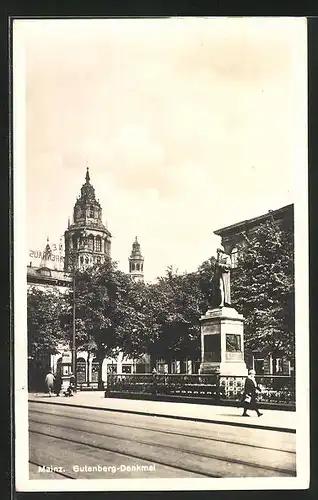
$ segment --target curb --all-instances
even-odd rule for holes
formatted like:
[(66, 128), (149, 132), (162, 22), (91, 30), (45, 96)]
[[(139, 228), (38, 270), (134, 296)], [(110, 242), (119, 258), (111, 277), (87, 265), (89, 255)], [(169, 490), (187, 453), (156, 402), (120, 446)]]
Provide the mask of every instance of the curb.
[(251, 428), (275, 431), (296, 434), (296, 429), (284, 427), (280, 427), (267, 425), (259, 425), (251, 423), (251, 424), (240, 422), (233, 422), (211, 419), (206, 419), (194, 417), (178, 416), (174, 415), (162, 414), (146, 412), (135, 410), (130, 410), (106, 408), (94, 406), (89, 406), (81, 404), (76, 404), (62, 403), (47, 401), (40, 401), (29, 399), (28, 402), (40, 403), (49, 404), (57, 406), (66, 406), (71, 407), (105, 411), (121, 413), (149, 416), (165, 418), (169, 418), (177, 420), (194, 421), (198, 422), (218, 424), (231, 426), (238, 427)]

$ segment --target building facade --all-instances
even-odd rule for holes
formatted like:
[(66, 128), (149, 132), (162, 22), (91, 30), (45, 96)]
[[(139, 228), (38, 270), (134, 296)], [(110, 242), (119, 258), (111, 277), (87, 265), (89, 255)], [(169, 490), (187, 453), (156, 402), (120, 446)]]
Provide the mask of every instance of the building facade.
[(233, 269), (237, 267), (237, 262), (240, 246), (244, 245), (245, 237), (251, 238), (256, 229), (263, 223), (271, 217), (279, 224), (282, 229), (287, 231), (291, 230), (294, 234), (294, 205), (291, 204), (276, 210), (271, 210), (260, 216), (236, 223), (214, 231), (214, 234), (221, 237), (221, 244), (227, 254), (231, 255), (231, 261)]

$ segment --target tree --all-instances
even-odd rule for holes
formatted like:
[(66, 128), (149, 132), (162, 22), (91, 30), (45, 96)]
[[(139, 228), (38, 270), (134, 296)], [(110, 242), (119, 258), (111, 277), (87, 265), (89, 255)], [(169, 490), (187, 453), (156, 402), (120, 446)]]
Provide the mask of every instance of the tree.
[[(124, 322), (125, 314), (124, 299), (128, 294), (131, 284), (130, 276), (118, 270), (115, 262), (107, 259), (104, 264), (89, 268), (83, 271), (76, 271), (74, 277), (75, 281), (76, 327), (76, 348), (90, 351), (94, 353), (99, 364), (99, 387), (102, 387), (102, 364), (105, 357), (113, 356), (120, 348), (121, 343), (119, 326)], [(65, 322), (66, 330), (71, 336), (73, 294), (68, 295), (69, 309)]]
[(201, 314), (200, 305), (202, 301), (202, 297), (199, 285), (199, 277), (197, 273), (179, 274), (168, 267), (166, 276), (159, 278), (158, 283), (149, 286), (149, 312), (152, 318), (152, 322), (155, 334), (152, 337), (148, 349), (154, 358), (163, 358), (167, 360), (178, 359), (183, 359), (187, 357), (196, 357), (199, 355), (200, 343), (200, 331), (199, 318)]
[(215, 292), (214, 287), (214, 279), (216, 264), (216, 258), (213, 256), (201, 264), (198, 269), (199, 279), (199, 285), (202, 295), (202, 300), (200, 306), (201, 310), (205, 313), (207, 309), (212, 308), (212, 299)]
[(28, 290), (27, 297), (27, 316), (28, 338), (28, 355), (32, 357), (37, 357), (40, 353), (41, 355), (54, 354), (58, 352), (58, 347), (63, 341), (64, 332), (61, 322), (61, 312), (65, 310), (66, 304), (64, 295), (60, 293), (56, 287), (45, 291), (32, 287)]
[(151, 353), (151, 348), (158, 338), (158, 325), (156, 321), (155, 306), (155, 301), (153, 295), (154, 285), (146, 284), (142, 282), (131, 282), (128, 293), (121, 305), (122, 313), (122, 320), (118, 327), (118, 339), (124, 354), (137, 358), (147, 353)]
[(283, 353), (286, 357), (294, 356), (295, 341), (294, 335), (294, 253), (293, 230), (282, 230), (275, 218), (271, 217), (257, 229), (250, 238), (246, 236), (245, 243), (240, 249), (237, 269), (232, 276), (232, 300), (236, 308), (245, 316), (245, 338), (246, 346), (252, 349), (263, 348), (275, 358), (279, 353)]

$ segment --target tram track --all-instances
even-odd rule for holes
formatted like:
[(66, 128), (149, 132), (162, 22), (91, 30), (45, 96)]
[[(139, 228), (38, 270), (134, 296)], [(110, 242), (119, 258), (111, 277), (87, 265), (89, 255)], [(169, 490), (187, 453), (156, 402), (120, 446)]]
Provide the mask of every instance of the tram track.
[[(152, 460), (153, 458), (150, 447), (154, 447), (156, 444), (148, 439), (134, 438), (126, 436), (120, 436), (107, 432), (88, 429), (80, 427), (75, 430), (73, 426), (56, 423), (39, 421), (31, 418), (30, 421), (31, 427), (29, 432), (64, 440), (74, 444), (78, 444), (104, 451), (110, 452), (144, 460)], [(160, 440), (160, 453), (168, 458), (170, 454), (181, 455), (182, 461), (189, 463), (195, 459), (200, 466), (196, 468), (180, 466), (175, 467), (172, 460), (156, 460), (158, 464), (171, 467), (189, 472), (197, 473), (209, 477), (221, 477), (223, 475), (207, 473), (205, 470), (207, 465), (201, 462), (203, 460), (215, 463), (222, 463), (226, 466), (229, 462), (232, 468), (236, 466), (239, 469), (249, 469), (251, 475), (254, 476), (259, 474), (266, 475), (270, 472), (275, 475), (294, 476), (293, 470), (285, 468), (256, 463), (246, 460), (238, 459), (231, 456), (223, 456), (219, 454), (211, 453), (206, 453), (196, 450), (165, 443)], [(143, 453), (133, 453), (124, 451), (123, 448), (127, 448), (130, 443), (134, 448), (139, 448), (143, 446)], [(50, 433), (32, 428), (32, 424), (39, 426), (43, 425), (50, 426)], [(105, 440), (109, 442), (113, 441), (113, 446), (91, 443), (92, 440)], [(81, 440), (71, 438), (70, 435), (75, 432), (81, 432)], [(163, 435), (168, 433), (161, 431)]]
[[(31, 433), (49, 437), (53, 437), (73, 444), (83, 445), (89, 448), (97, 449), (101, 451), (105, 451), (113, 453), (120, 456), (136, 459), (147, 460), (148, 458), (141, 455), (137, 453), (135, 454), (115, 451), (113, 448), (85, 443), (79, 440), (62, 437), (43, 432), (31, 430)], [(203, 477), (215, 478), (222, 477), (214, 474), (206, 473), (202, 472), (189, 467), (185, 467), (175, 466), (165, 461), (161, 460), (152, 460), (152, 462), (158, 465), (162, 465), (176, 470), (180, 470), (191, 473), (197, 474)], [(66, 477), (74, 477), (68, 475)], [(33, 464), (34, 462), (29, 461)], [(40, 465), (39, 463), (35, 465)], [(60, 474), (63, 475), (63, 473)]]
[[(242, 439), (234, 441), (233, 440), (227, 440), (223, 438), (213, 438), (206, 435), (200, 435), (189, 432), (185, 433), (168, 430), (157, 429), (150, 426), (136, 425), (132, 425), (128, 423), (124, 423), (126, 428), (154, 432), (159, 434), (163, 433), (167, 435), (184, 437), (188, 439), (202, 440), (210, 442), (229, 444), (231, 445), (236, 444), (244, 447), (274, 451), (287, 453), (293, 455), (297, 453), (291, 450), (275, 448), (271, 446), (265, 446), (261, 444), (252, 444), (244, 442)], [(52, 415), (65, 419), (87, 422), (87, 418), (76, 416), (67, 415), (55, 412)], [(110, 422), (108, 418), (106, 423), (104, 419), (94, 419), (90, 418), (91, 423), (101, 424), (116, 427), (122, 427), (122, 423)], [(50, 416), (53, 413), (32, 409), (32, 414), (46, 415)]]

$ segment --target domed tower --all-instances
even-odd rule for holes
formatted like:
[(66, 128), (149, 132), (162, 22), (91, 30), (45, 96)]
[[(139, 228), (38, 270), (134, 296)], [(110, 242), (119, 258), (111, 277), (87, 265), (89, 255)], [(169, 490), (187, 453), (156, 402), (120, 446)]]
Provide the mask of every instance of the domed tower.
[(144, 274), (143, 270), (144, 258), (141, 253), (140, 246), (136, 235), (135, 241), (133, 242), (131, 254), (129, 258), (129, 272), (135, 281), (144, 281)]
[(90, 181), (89, 170), (87, 166), (85, 181), (81, 189), (81, 194), (76, 201), (73, 212), (73, 222), (68, 224), (68, 229), (64, 232), (65, 248), (65, 254), (64, 267), (65, 271), (70, 272), (74, 268), (84, 268), (96, 264), (103, 263), (106, 257), (110, 257), (111, 247), (111, 234), (102, 221), (102, 208), (95, 196), (95, 190)]

